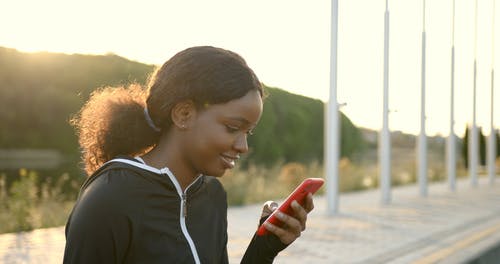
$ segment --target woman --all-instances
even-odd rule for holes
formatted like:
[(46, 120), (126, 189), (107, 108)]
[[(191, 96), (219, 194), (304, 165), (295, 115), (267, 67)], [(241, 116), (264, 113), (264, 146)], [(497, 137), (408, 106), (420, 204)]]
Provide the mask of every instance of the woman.
[[(226, 193), (216, 177), (221, 177), (227, 169), (232, 169), (240, 156), (248, 151), (247, 139), (261, 117), (263, 92), (261, 84), (253, 72), (239, 55), (223, 49), (205, 46), (190, 48), (180, 52), (167, 61), (152, 77), (146, 93), (138, 86), (123, 88), (108, 88), (94, 92), (73, 123), (77, 129), (86, 170), (90, 176), (82, 186), (79, 197), (66, 226), (66, 243), (64, 263), (227, 263), (227, 208)], [(304, 208), (294, 202), (294, 216), (282, 215), (281, 219), (286, 224), (282, 228), (269, 224), (265, 225), (272, 235), (253, 237), (241, 263), (271, 263), (276, 255), (299, 236), (304, 229), (308, 213), (314, 207), (310, 194)], [(272, 210), (268, 205), (262, 215), (268, 215)]]

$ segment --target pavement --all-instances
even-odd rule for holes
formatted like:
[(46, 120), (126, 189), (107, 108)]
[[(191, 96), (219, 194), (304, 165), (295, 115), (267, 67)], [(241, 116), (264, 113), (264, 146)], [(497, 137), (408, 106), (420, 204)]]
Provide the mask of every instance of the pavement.
[[(371, 264), (382, 263), (467, 263), (494, 247), (500, 248), (500, 176), (493, 185), (486, 178), (480, 177), (477, 186), (471, 186), (469, 179), (458, 180), (456, 191), (450, 191), (446, 183), (429, 184), (427, 197), (420, 197), (418, 186), (412, 185), (392, 188), (392, 202), (387, 205), (381, 204), (381, 190), (373, 190), (341, 194), (339, 201), (339, 213), (329, 216), (325, 197), (319, 196), (315, 197), (315, 210), (308, 216), (307, 228), (300, 238), (278, 255), (274, 263), (367, 263)], [(0, 235), (0, 263), (61, 263), (65, 240), (63, 226), (26, 232)], [(228, 251), (230, 263), (238, 263), (243, 255), (251, 237), (257, 226), (257, 218), (260, 213), (261, 205), (251, 205), (239, 207), (230, 207), (228, 211), (228, 232), (229, 236)]]

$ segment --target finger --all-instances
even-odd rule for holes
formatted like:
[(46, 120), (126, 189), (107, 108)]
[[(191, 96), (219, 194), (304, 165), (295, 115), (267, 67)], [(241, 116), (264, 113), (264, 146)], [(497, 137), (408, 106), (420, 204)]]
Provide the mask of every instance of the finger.
[(298, 202), (294, 201), (293, 201), (291, 205), (295, 213), (294, 215), (296, 218), (300, 223), (301, 227), (301, 231), (304, 231), (306, 227), (307, 216), (307, 212)]
[(314, 208), (313, 195), (310, 193), (309, 193), (306, 198), (304, 208), (308, 213), (312, 211)]
[(291, 232), (287, 229), (281, 228), (268, 222), (265, 222), (264, 225), (267, 230), (275, 235), (279, 238), (281, 242), (287, 245), (291, 243), (297, 239), (300, 235), (300, 233), (296, 234)]
[(292, 233), (297, 237), (299, 237), (303, 228), (302, 229), (303, 226), (301, 222), (297, 219), (279, 211), (276, 214), (276, 216), (280, 221), (284, 223), (283, 229)]
[(278, 203), (277, 203), (273, 201), (268, 201), (264, 203), (261, 215), (261, 219), (263, 217), (269, 216), (272, 212), (278, 208)]

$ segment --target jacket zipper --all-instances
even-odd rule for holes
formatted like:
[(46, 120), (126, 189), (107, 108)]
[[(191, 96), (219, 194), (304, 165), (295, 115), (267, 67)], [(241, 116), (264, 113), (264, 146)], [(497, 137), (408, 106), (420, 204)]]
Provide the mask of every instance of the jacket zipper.
[(182, 232), (189, 244), (194, 260), (196, 264), (200, 264), (201, 263), (197, 252), (196, 247), (187, 229), (186, 223), (187, 213), (187, 192), (190, 187), (197, 181), (198, 181), (199, 177), (196, 179), (189, 185), (186, 188), (183, 192), (176, 178), (168, 168), (164, 168), (160, 170), (162, 174), (166, 174), (170, 179), (173, 183), (177, 191), (181, 201), (180, 208), (180, 224)]
[(187, 200), (186, 193), (183, 193), (182, 196), (182, 209), (184, 218), (187, 218)]
[(128, 164), (156, 173), (168, 176), (171, 181), (174, 185), (176, 189), (181, 201), (180, 213), (180, 224), (181, 230), (188, 243), (195, 262), (197, 264), (201, 264), (194, 242), (191, 237), (187, 229), (185, 220), (187, 216), (187, 191), (194, 183), (198, 181), (201, 176), (199, 176), (188, 186), (184, 192), (182, 190), (177, 180), (171, 171), (167, 168), (157, 169), (147, 165), (140, 159), (139, 161), (143, 163), (133, 161), (126, 159), (116, 158), (105, 163), (120, 162)]

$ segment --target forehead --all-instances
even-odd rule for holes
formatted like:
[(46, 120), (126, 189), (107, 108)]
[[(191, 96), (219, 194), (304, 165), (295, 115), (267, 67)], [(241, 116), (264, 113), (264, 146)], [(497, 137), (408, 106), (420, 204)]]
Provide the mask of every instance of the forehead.
[(255, 125), (259, 120), (262, 113), (263, 105), (262, 99), (259, 92), (254, 90), (248, 92), (245, 96), (230, 101), (226, 103), (212, 105), (205, 110), (209, 113), (217, 114), (220, 118), (226, 118), (245, 123), (249, 123), (251, 125)]

